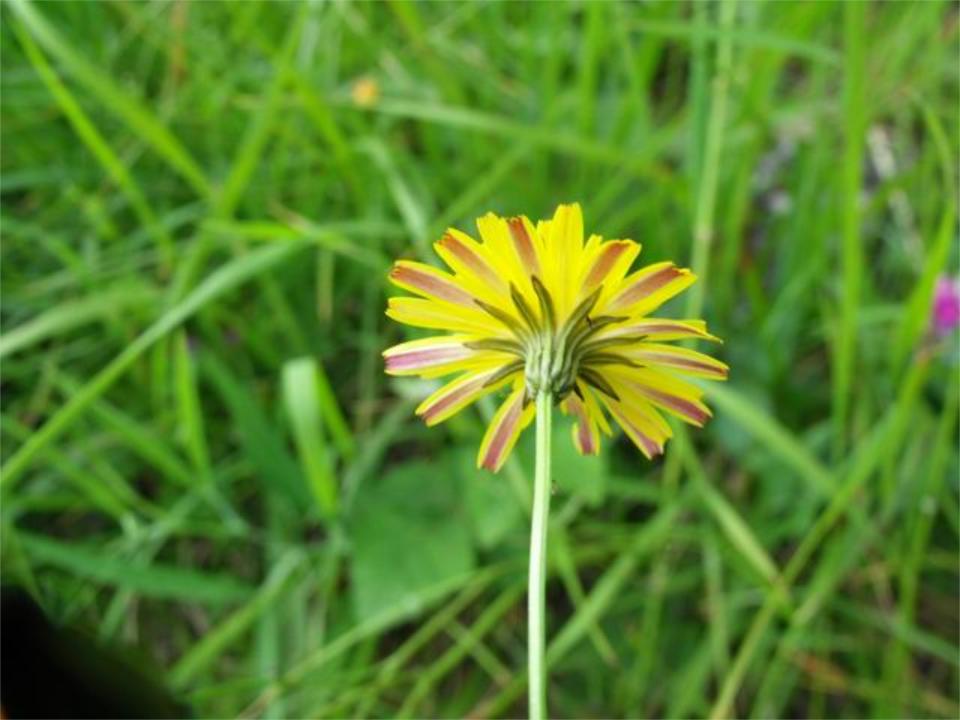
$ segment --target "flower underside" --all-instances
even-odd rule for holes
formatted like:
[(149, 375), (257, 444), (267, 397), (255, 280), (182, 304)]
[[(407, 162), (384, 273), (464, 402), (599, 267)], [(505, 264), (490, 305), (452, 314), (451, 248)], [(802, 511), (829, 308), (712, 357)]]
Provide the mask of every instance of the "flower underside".
[(616, 347), (627, 345), (646, 336), (595, 339), (597, 334), (604, 327), (625, 319), (615, 316), (590, 317), (602, 289), (602, 285), (580, 302), (561, 327), (557, 327), (555, 308), (549, 292), (537, 276), (530, 278), (539, 303), (539, 316), (535, 315), (514, 285), (509, 286), (511, 299), (522, 321), (518, 323), (506, 314), (477, 299), (477, 304), (492, 316), (502, 321), (514, 336), (510, 339), (486, 339), (464, 343), (469, 349), (496, 350), (515, 356), (515, 360), (502, 368), (486, 382), (493, 385), (504, 375), (523, 369), (525, 382), (524, 402), (528, 403), (542, 390), (550, 392), (556, 401), (562, 401), (572, 392), (584, 399), (575, 381), (579, 378), (593, 388), (618, 400), (617, 394), (596, 370), (597, 366), (616, 364), (633, 367), (642, 367), (638, 362), (616, 352)]
[(496, 413), (480, 447), (477, 464), (495, 471), (502, 465), (523, 429), (533, 420), (535, 395), (548, 392), (566, 414), (574, 415), (573, 441), (582, 454), (598, 453), (600, 431), (611, 435), (608, 412), (648, 458), (660, 454), (671, 432), (660, 411), (699, 426), (710, 416), (698, 387), (682, 379), (684, 375), (726, 379), (726, 365), (699, 352), (666, 344), (669, 340), (714, 339), (700, 320), (658, 320), (647, 315), (695, 281), (695, 275), (666, 261), (627, 274), (641, 247), (631, 240), (605, 241), (595, 234), (584, 244), (580, 207), (561, 204), (551, 221), (541, 221), (535, 228), (526, 217), (505, 219), (489, 214), (477, 221), (482, 243), (452, 229), (434, 246), (453, 273), (411, 261), (399, 261), (391, 272), (391, 281), (420, 297), (391, 297), (387, 314), (399, 322), (450, 333), (398, 345), (384, 352), (387, 373), (430, 378), (459, 373), (457, 377), (427, 398), (416, 411), (430, 425), (441, 422), (484, 395), (509, 385), (511, 392)]

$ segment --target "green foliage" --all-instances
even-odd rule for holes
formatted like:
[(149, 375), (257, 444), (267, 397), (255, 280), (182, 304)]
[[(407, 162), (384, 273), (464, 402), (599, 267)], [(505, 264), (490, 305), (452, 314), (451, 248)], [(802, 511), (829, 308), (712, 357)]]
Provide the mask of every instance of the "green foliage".
[(153, 564), (141, 568), (120, 558), (104, 557), (93, 547), (76, 546), (42, 537), (22, 534), (18, 538), (20, 544), (38, 566), (51, 566), (60, 568), (79, 578), (88, 579), (111, 586), (135, 590), (144, 596), (190, 599), (195, 602), (224, 603), (243, 598), (249, 590), (231, 576), (210, 576), (184, 569)]
[(337, 502), (337, 487), (331, 471), (321, 419), (317, 364), (312, 358), (298, 358), (284, 364), (282, 380), (285, 404), (293, 429), (301, 464), (305, 470), (318, 507), (326, 516), (335, 513)]
[(701, 281), (661, 314), (706, 317), (731, 370), (729, 384), (705, 386), (714, 417), (704, 430), (677, 427), (664, 460), (648, 463), (620, 436), (605, 439), (600, 458), (581, 458), (571, 446), (569, 419), (557, 417), (547, 593), (551, 710), (561, 717), (956, 717), (960, 712), (957, 336), (933, 338), (928, 313), (937, 276), (957, 272), (958, 30), (956, 7), (948, 2), (488, 3), (37, 3), (9, 0), (0, 5), (2, 252), (0, 472), (2, 580), (24, 586), (52, 616), (117, 644), (141, 644), (199, 716), (328, 717), (514, 717), (524, 709), (525, 571), (532, 471), (532, 431), (497, 477), (475, 469), (476, 450), (494, 406), (487, 402), (429, 430), (412, 413), (433, 383), (385, 378), (380, 352), (408, 335), (383, 317), (392, 258), (433, 260), (431, 245), (450, 224), (466, 230), (483, 211), (544, 217), (560, 202), (580, 200), (590, 231), (642, 241), (644, 261), (690, 263)]
[(475, 565), (461, 484), (453, 477), (437, 469), (444, 465), (415, 460), (395, 467), (379, 481), (370, 481), (361, 488), (348, 527), (352, 543), (351, 579), (354, 610), (358, 618), (373, 617), (392, 608), (408, 606), (420, 591), (447, 580), (469, 573)]

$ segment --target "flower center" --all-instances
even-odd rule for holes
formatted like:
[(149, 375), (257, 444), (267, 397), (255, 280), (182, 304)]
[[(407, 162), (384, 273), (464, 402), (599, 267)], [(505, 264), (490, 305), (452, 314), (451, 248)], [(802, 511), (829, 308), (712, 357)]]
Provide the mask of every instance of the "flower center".
[(619, 399), (610, 386), (592, 366), (615, 363), (634, 365), (628, 358), (611, 351), (617, 345), (628, 344), (642, 338), (626, 336), (598, 340), (595, 336), (601, 329), (624, 318), (609, 316), (589, 317), (603, 288), (598, 287), (579, 303), (562, 324), (558, 326), (555, 307), (548, 291), (537, 277), (533, 276), (531, 280), (539, 302), (540, 312), (535, 313), (516, 288), (511, 285), (511, 298), (522, 321), (518, 323), (515, 317), (479, 300), (474, 301), (484, 310), (505, 324), (514, 336), (511, 340), (492, 339), (468, 343), (467, 347), (505, 352), (514, 355), (517, 359), (507, 364), (486, 382), (493, 384), (522, 369), (526, 388), (526, 401), (532, 400), (541, 392), (549, 392), (557, 403), (573, 392), (580, 394), (576, 381), (581, 380), (615, 399)]
[(556, 342), (558, 338), (548, 333), (535, 338), (534, 342), (527, 348), (524, 370), (527, 394), (531, 398), (544, 390), (549, 391), (558, 402), (567, 396), (574, 388), (580, 361), (573, 345)]

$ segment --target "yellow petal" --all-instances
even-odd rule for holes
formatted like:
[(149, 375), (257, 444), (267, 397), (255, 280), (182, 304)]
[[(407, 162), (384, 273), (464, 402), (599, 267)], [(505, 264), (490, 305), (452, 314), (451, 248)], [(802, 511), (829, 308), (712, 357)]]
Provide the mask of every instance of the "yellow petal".
[(525, 273), (516, 258), (507, 223), (504, 219), (492, 213), (488, 213), (476, 220), (477, 227), (487, 251), (487, 256), (494, 270), (508, 288), (510, 284), (519, 285)]
[(581, 207), (577, 202), (569, 205), (559, 205), (550, 224), (550, 234), (547, 240), (548, 252), (553, 254), (552, 273), (545, 280), (545, 284), (556, 305), (558, 317), (562, 322), (573, 308), (573, 302), (577, 295), (576, 285), (580, 275), (581, 258), (583, 250), (583, 223)]
[(395, 297), (388, 300), (387, 315), (396, 321), (416, 327), (444, 330), (495, 337), (509, 337), (509, 332), (505, 326), (480, 309), (475, 309), (435, 300), (406, 297)]

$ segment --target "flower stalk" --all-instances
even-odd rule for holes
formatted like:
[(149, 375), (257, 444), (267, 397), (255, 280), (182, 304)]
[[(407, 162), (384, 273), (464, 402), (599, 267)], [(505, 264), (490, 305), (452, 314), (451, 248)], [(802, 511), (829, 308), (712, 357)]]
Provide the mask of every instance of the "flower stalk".
[(386, 370), (390, 375), (435, 378), (456, 375), (424, 399), (415, 412), (430, 426), (443, 422), (486, 395), (503, 390), (508, 392), (493, 416), (477, 451), (477, 466), (497, 473), (509, 456), (522, 432), (536, 419), (536, 459), (528, 583), (528, 641), (529, 717), (540, 720), (546, 717), (545, 594), (551, 474), (551, 428), (553, 408), (573, 418), (572, 441), (579, 454), (598, 455), (602, 435), (613, 436), (613, 420), (649, 460), (660, 455), (673, 432), (663, 413), (700, 428), (712, 414), (702, 400), (703, 390), (686, 378), (727, 379), (727, 365), (699, 351), (667, 343), (692, 339), (719, 341), (701, 320), (652, 318), (649, 314), (694, 283), (695, 274), (666, 260), (631, 271), (641, 245), (631, 240), (605, 240), (597, 234), (585, 239), (581, 207), (575, 203), (557, 207), (552, 219), (533, 223), (525, 216), (504, 218), (488, 213), (477, 220), (480, 242), (453, 227), (433, 247), (449, 269), (409, 260), (397, 260), (388, 278), (413, 296), (390, 297), (386, 315), (401, 323), (441, 333), (401, 343), (384, 351)]
[(551, 489), (552, 392), (544, 387), (536, 394), (536, 458), (532, 515), (528, 587), (528, 660), (529, 716), (530, 720), (543, 720), (546, 716), (545, 615), (545, 595), (547, 552), (547, 535)]

